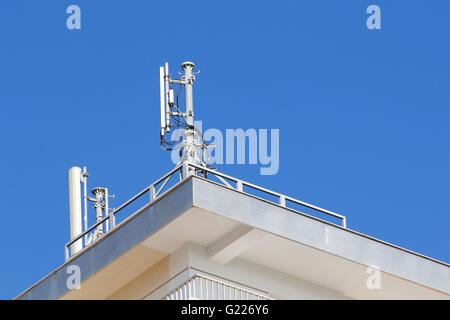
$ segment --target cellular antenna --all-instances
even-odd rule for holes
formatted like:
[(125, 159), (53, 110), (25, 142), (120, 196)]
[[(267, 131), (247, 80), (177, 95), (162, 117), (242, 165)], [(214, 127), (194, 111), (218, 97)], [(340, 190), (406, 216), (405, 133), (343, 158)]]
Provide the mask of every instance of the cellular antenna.
[[(115, 225), (115, 220), (114, 215), (110, 215), (109, 198), (114, 198), (114, 195), (109, 195), (108, 188), (99, 187), (92, 189), (92, 194), (96, 197), (90, 197), (88, 194), (87, 181), (89, 176), (86, 166), (82, 169), (79, 167), (73, 167), (68, 171), (69, 189), (69, 203), (70, 225), (70, 254), (72, 255), (77, 253), (103, 236), (105, 232), (113, 229)], [(88, 209), (87, 202), (92, 202), (95, 209), (96, 227), (88, 227)], [(66, 250), (66, 259), (70, 256)], [(83, 196), (82, 191), (81, 184), (83, 184)]]
[[(180, 148), (180, 163), (184, 163), (200, 165), (210, 167), (204, 159), (205, 150), (209, 145), (204, 143), (201, 131), (194, 127), (193, 86), (196, 77), (194, 76), (200, 72), (194, 72), (195, 65), (192, 61), (183, 62), (181, 66), (184, 72), (179, 79), (173, 79), (170, 75), (167, 61), (164, 66), (160, 66), (160, 101), (161, 123), (161, 129), (160, 133), (161, 139), (161, 147), (165, 150), (173, 151)], [(168, 141), (165, 137), (171, 130), (182, 127), (183, 131), (181, 144), (179, 141)], [(185, 92), (185, 113), (181, 112), (181, 107), (179, 97), (180, 92), (183, 87)], [(178, 85), (179, 87), (177, 92), (176, 101), (174, 101), (174, 93), (173, 86)]]

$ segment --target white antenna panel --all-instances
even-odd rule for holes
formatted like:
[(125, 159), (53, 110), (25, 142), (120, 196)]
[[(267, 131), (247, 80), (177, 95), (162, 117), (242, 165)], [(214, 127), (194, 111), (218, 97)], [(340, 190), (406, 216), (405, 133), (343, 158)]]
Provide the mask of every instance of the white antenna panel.
[(169, 98), (169, 77), (170, 79), (169, 72), (169, 67), (167, 61), (165, 64), (165, 101), (166, 121), (166, 126), (165, 126), (168, 133), (170, 130), (170, 117)]
[(173, 89), (171, 89), (169, 90), (168, 103), (171, 106), (175, 105), (174, 104), (174, 93)]
[(164, 79), (165, 75), (164, 71), (164, 67), (160, 67), (160, 103), (161, 131), (161, 136), (165, 135), (164, 134), (164, 130), (166, 125), (166, 120), (165, 101), (165, 83)]

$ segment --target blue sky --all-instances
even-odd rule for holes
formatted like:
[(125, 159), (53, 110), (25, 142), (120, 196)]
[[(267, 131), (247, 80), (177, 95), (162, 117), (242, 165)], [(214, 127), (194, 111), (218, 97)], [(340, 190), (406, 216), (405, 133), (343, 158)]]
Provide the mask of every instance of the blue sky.
[[(182, 61), (193, 60), (201, 71), (194, 88), (195, 117), (203, 121), (203, 128), (218, 128), (224, 132), (228, 128), (278, 128), (280, 132), (280, 170), (275, 176), (260, 176), (259, 165), (222, 165), (217, 168), (222, 172), (346, 215), (349, 228), (443, 261), (450, 262), (449, 238), (450, 216), (449, 149), (450, 121), (450, 2), (443, 1), (233, 1), (37, 1), (2, 0), (0, 4), (0, 142), (2, 147), (0, 192), (2, 201), (0, 244), (0, 299), (13, 298), (64, 262), (64, 245), (69, 239), (67, 171), (72, 166), (88, 166), (91, 186), (104, 185), (117, 195), (112, 204), (116, 207), (171, 169), (170, 154), (161, 150), (159, 144), (159, 109), (158, 66), (167, 60), (176, 74)], [(81, 6), (82, 30), (67, 30), (65, 9), (71, 4)], [(366, 9), (371, 3), (381, 7), (381, 30), (368, 30)]]

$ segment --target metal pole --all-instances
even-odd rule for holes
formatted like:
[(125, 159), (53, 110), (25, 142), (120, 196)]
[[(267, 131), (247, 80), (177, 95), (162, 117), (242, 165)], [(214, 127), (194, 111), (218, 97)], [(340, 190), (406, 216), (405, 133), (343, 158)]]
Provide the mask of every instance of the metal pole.
[(185, 89), (185, 93), (186, 115), (186, 121), (188, 126), (193, 126), (194, 124), (193, 100), (193, 84), (194, 78), (192, 72), (195, 66), (194, 63), (190, 62), (185, 62), (181, 65), (185, 73), (184, 75)]
[[(183, 163), (194, 164), (198, 162), (196, 159), (197, 148), (196, 143), (194, 127), (193, 95), (193, 83), (195, 78), (192, 72), (195, 67), (194, 63), (190, 62), (185, 62), (181, 65), (184, 71), (183, 81), (185, 86), (185, 101), (186, 109), (185, 116), (187, 127), (184, 132), (183, 137)], [(193, 168), (188, 167), (186, 173), (183, 178), (186, 178), (194, 173)]]
[[(87, 189), (87, 176), (88, 178), (87, 172), (87, 168), (85, 165), (83, 168), (83, 183), (84, 191), (83, 189), (84, 195), (84, 230), (85, 232), (88, 228), (88, 215), (87, 196), (88, 198)], [(88, 240), (88, 236), (86, 233), (85, 238), (85, 244), (86, 244)]]
[[(107, 217), (109, 213), (108, 204), (108, 190), (109, 189), (105, 188), (105, 217)], [(109, 228), (111, 224), (111, 217), (110, 217), (108, 222), (104, 225), (106, 225), (106, 232), (108, 232), (110, 228)]]

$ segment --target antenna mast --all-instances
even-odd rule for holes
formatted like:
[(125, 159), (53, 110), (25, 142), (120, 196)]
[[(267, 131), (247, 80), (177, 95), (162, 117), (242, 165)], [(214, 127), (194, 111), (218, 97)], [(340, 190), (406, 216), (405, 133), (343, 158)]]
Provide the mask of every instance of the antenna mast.
[[(108, 188), (99, 187), (92, 189), (92, 194), (96, 197), (92, 198), (87, 195), (87, 185), (88, 175), (86, 165), (83, 170), (79, 167), (72, 167), (69, 171), (68, 175), (69, 179), (69, 202), (70, 224), (70, 239), (72, 240), (83, 232), (84, 234), (84, 242), (81, 238), (71, 245), (71, 253), (74, 254), (80, 251), (86, 246), (91, 244), (102, 236), (106, 232), (113, 229), (115, 225), (115, 220), (114, 215), (110, 215), (109, 198), (114, 198), (114, 195), (109, 195)], [(110, 216), (107, 222), (98, 225), (92, 234), (88, 234), (88, 212), (87, 201), (93, 202), (96, 213), (96, 223), (99, 223), (104, 217)], [(82, 211), (82, 199), (84, 203), (84, 215)], [(81, 182), (83, 185), (83, 197), (81, 191)], [(84, 233), (83, 230), (83, 224), (82, 220), (84, 220)], [(103, 225), (105, 225), (105, 231)]]
[[(187, 61), (181, 64), (184, 74), (181, 74), (181, 79), (172, 79), (169, 73), (168, 63), (166, 62), (164, 67), (160, 66), (160, 101), (161, 123), (161, 145), (164, 150), (174, 150), (179, 147), (180, 149), (180, 163), (187, 163), (208, 166), (204, 160), (204, 149), (209, 146), (203, 142), (203, 138), (201, 133), (194, 125), (193, 96), (193, 84), (195, 80), (195, 75), (200, 72), (194, 73), (195, 63)], [(184, 129), (181, 144), (174, 146), (178, 141), (166, 141), (165, 136), (172, 129), (180, 127)], [(185, 90), (185, 113), (180, 112), (179, 94), (183, 85)], [(179, 89), (177, 95), (175, 104), (174, 97), (173, 85), (179, 85)], [(192, 174), (192, 172), (187, 172), (186, 175)]]

